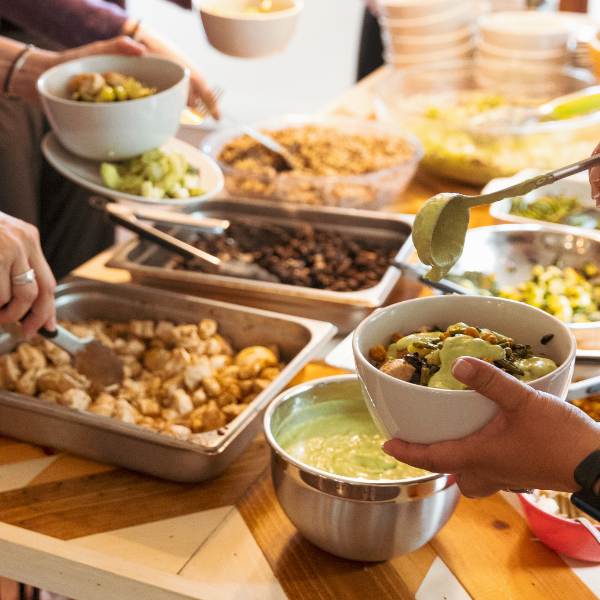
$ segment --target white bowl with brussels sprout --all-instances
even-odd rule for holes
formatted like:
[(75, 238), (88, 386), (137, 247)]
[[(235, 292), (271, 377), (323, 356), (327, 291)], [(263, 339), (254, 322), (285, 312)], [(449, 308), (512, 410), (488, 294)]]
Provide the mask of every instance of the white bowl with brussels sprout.
[(181, 112), (186, 107), (189, 87), (189, 70), (173, 61), (159, 56), (132, 57), (117, 55), (96, 55), (70, 61), (57, 65), (40, 76), (37, 86), (43, 108), (53, 131), (59, 141), (68, 151), (82, 158), (99, 161), (113, 161), (127, 159), (161, 146), (174, 137), (179, 128)]
[[(480, 429), (493, 417), (497, 410), (496, 404), (473, 390), (467, 389), (452, 377), (450, 370), (453, 360), (459, 356), (473, 356), (490, 361), (534, 388), (564, 398), (571, 380), (576, 349), (575, 338), (566, 325), (544, 311), (520, 302), (495, 297), (449, 295), (419, 298), (395, 304), (375, 311), (356, 328), (352, 341), (354, 358), (364, 397), (373, 418), (386, 437), (426, 444), (451, 439), (459, 439)], [(388, 360), (396, 362), (381, 368)]]

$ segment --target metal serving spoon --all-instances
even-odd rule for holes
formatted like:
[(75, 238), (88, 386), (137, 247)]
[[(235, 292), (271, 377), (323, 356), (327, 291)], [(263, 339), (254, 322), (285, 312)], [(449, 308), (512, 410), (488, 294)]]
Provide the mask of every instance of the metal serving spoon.
[(441, 193), (427, 200), (416, 215), (413, 227), (413, 242), (421, 262), (432, 267), (425, 276), (435, 282), (439, 282), (457, 262), (462, 254), (470, 216), (470, 208), (495, 202), (507, 198), (524, 195), (538, 188), (551, 184), (556, 181), (585, 170), (600, 163), (600, 153), (562, 168), (535, 177), (498, 191), (476, 196), (448, 193)]

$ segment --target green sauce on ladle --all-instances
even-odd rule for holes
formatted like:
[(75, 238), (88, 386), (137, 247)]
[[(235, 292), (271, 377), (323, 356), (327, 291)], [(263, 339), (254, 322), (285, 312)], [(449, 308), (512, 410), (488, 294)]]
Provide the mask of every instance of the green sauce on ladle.
[(415, 218), (412, 236), (420, 261), (431, 268), (425, 276), (433, 282), (438, 282), (445, 277), (462, 255), (472, 207), (492, 203), (507, 198), (524, 195), (534, 190), (589, 168), (600, 163), (600, 153), (570, 165), (524, 181), (499, 191), (477, 196), (447, 193), (438, 194), (427, 200), (418, 212)]

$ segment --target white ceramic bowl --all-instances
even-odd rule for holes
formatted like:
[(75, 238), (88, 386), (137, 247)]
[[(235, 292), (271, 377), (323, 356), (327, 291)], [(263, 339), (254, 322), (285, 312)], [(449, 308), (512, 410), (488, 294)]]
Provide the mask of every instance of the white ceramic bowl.
[(393, 36), (400, 36), (445, 35), (463, 28), (468, 25), (476, 22), (480, 15), (485, 13), (485, 5), (481, 2), (472, 2), (456, 5), (448, 10), (422, 17), (400, 19), (381, 17), (380, 22), (383, 30), (388, 31)]
[(253, 58), (264, 57), (283, 51), (295, 31), (300, 14), (304, 8), (303, 0), (272, 0), (272, 10), (268, 12), (247, 12), (249, 7), (258, 6), (259, 0), (193, 0), (193, 4), (199, 11), (204, 31), (209, 42), (215, 49), (229, 56)]
[(566, 65), (569, 60), (569, 51), (567, 47), (558, 48), (550, 50), (514, 50), (492, 45), (481, 40), (477, 43), (478, 51), (486, 54), (490, 57), (495, 59), (508, 60), (541, 61), (561, 61)]
[[(178, 132), (181, 113), (187, 103), (189, 84), (189, 70), (169, 59), (156, 56), (132, 57), (117, 55), (97, 55), (62, 63), (42, 74), (36, 83), (43, 108), (53, 130), (62, 145), (73, 154), (92, 160), (119, 160), (129, 158), (164, 144)], [(157, 88), (158, 93), (144, 98), (119, 102), (87, 102), (71, 100), (67, 89), (68, 80), (74, 75), (86, 72), (101, 72), (114, 71), (133, 77), (148, 86)]]
[(446, 45), (452, 45), (459, 44), (474, 35), (476, 30), (474, 24), (470, 23), (460, 29), (443, 34), (435, 35), (390, 35), (391, 42), (395, 45), (401, 44), (422, 47), (432, 47), (436, 46), (439, 48), (446, 47)]
[(381, 15), (393, 19), (406, 19), (428, 17), (428, 16), (446, 12), (460, 5), (470, 4), (472, 0), (380, 0), (378, 4), (378, 8)]
[(508, 50), (533, 51), (546, 51), (560, 49), (566, 49), (571, 38), (578, 26), (577, 21), (559, 12), (517, 11), (491, 13), (480, 17), (478, 21), (478, 25), (483, 41), (491, 45)]
[(404, 53), (400, 50), (394, 49), (390, 52), (385, 53), (386, 62), (392, 64), (397, 68), (408, 68), (417, 65), (442, 62), (448, 60), (457, 60), (469, 58), (475, 49), (475, 44), (474, 40), (468, 39), (459, 45), (430, 52), (418, 52)]
[[(436, 389), (404, 382), (380, 371), (369, 358), (369, 349), (380, 344), (387, 346), (393, 332), (411, 333), (424, 326), (438, 326), (444, 328), (458, 322), (464, 322), (471, 326), (488, 328), (513, 338), (516, 342), (531, 345), (534, 352), (546, 354), (559, 365), (557, 370), (530, 383), (536, 389), (564, 398), (572, 376), (576, 347), (574, 336), (564, 324), (547, 313), (523, 303), (499, 298), (449, 295), (419, 298), (395, 304), (375, 311), (360, 324), (355, 331), (352, 343), (357, 372), (362, 385), (363, 393), (373, 419), (388, 438), (398, 438), (410, 442), (426, 444), (444, 440), (461, 438), (476, 431), (485, 425), (497, 411), (497, 404), (472, 390), (452, 390)], [(549, 334), (555, 334), (551, 341), (545, 345), (540, 344), (541, 337)]]

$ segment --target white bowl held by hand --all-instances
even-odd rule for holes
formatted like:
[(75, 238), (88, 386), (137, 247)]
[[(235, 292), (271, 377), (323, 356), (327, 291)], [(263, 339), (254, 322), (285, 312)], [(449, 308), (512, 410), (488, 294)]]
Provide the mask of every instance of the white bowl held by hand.
[(193, 0), (193, 4), (199, 11), (204, 31), (209, 42), (214, 48), (224, 54), (237, 57), (254, 58), (269, 56), (282, 51), (289, 41), (295, 31), (299, 16), (304, 6), (302, 0), (272, 0), (268, 4), (268, 9), (262, 8), (263, 4), (260, 0)]
[[(62, 145), (73, 154), (92, 160), (108, 161), (127, 159), (162, 145), (174, 137), (178, 130), (181, 113), (187, 104), (189, 84), (189, 70), (171, 60), (156, 56), (131, 57), (118, 55), (97, 55), (82, 58), (60, 64), (47, 71), (38, 79), (37, 86), (43, 108), (53, 130)], [(158, 90), (155, 94), (139, 99), (108, 102), (73, 101), (67, 88), (70, 77), (83, 73), (101, 73), (112, 71), (132, 77), (144, 85)]]
[[(353, 336), (353, 352), (364, 397), (374, 420), (387, 438), (398, 438), (409, 442), (426, 444), (451, 439), (459, 439), (480, 429), (494, 416), (498, 409), (496, 404), (473, 390), (456, 390), (438, 389), (405, 382), (380, 371), (369, 357), (369, 350), (380, 344), (387, 347), (394, 332), (405, 335), (416, 332), (422, 327), (438, 326), (443, 329), (460, 321), (472, 327), (486, 328), (512, 338), (517, 343), (531, 345), (534, 354), (543, 354), (554, 360), (558, 366), (557, 370), (529, 383), (531, 387), (564, 398), (572, 376), (576, 347), (574, 336), (562, 322), (537, 308), (511, 300), (489, 297), (449, 295), (420, 298), (395, 304), (375, 311), (358, 326)], [(544, 345), (540, 339), (552, 333), (554, 337)]]

